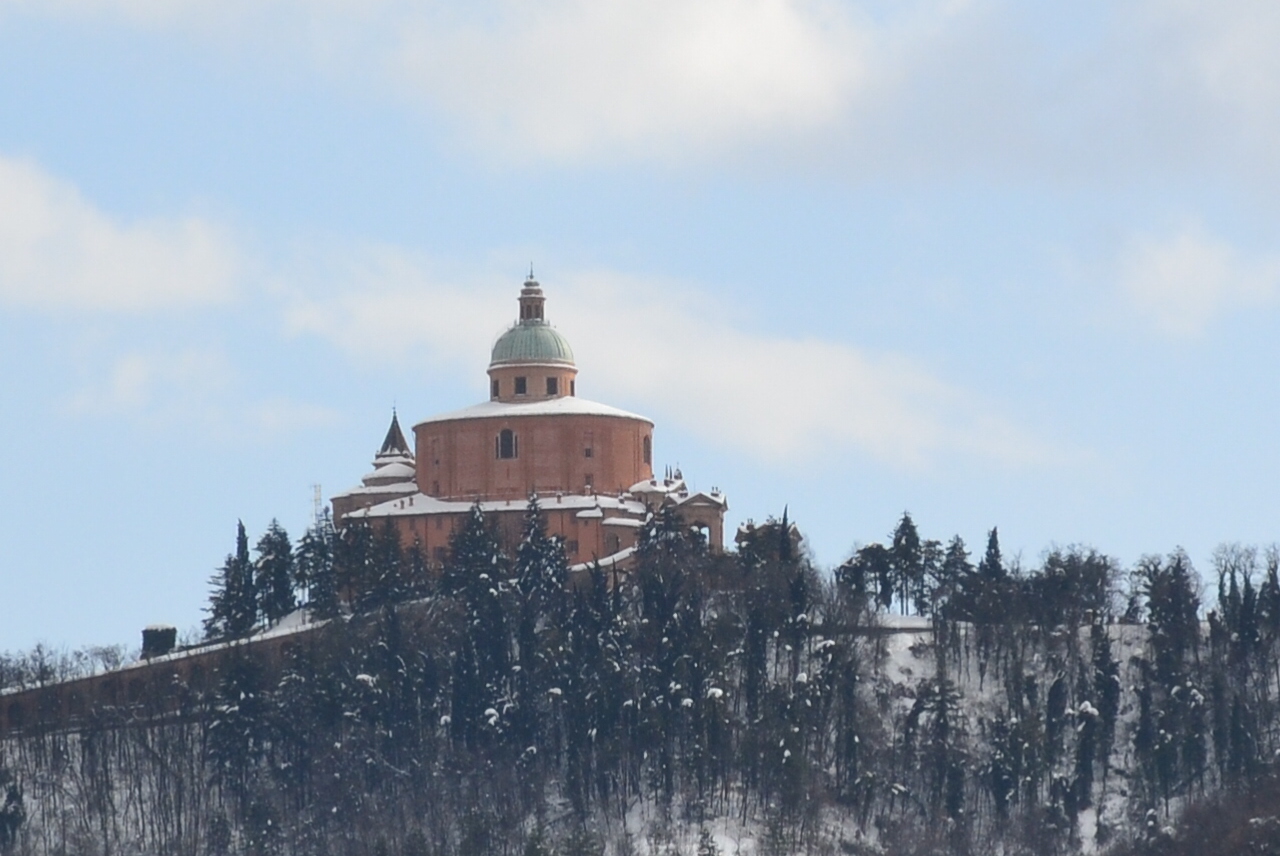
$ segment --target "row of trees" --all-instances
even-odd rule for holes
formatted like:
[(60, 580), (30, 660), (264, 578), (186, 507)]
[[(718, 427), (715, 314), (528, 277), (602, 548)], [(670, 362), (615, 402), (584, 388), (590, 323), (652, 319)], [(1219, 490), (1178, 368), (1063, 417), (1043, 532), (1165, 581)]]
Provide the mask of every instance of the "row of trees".
[[(625, 853), (640, 819), (652, 853), (674, 846), (682, 827), (710, 853), (707, 824), (731, 818), (754, 829), (762, 852), (938, 852), (1057, 853), (1117, 839), (1127, 829), (1157, 829), (1187, 799), (1246, 784), (1276, 745), (1280, 683), (1280, 591), (1276, 555), (1229, 547), (1215, 556), (1216, 601), (1209, 605), (1187, 556), (1146, 557), (1126, 573), (1110, 558), (1085, 548), (1052, 550), (1032, 569), (1004, 561), (994, 529), (976, 565), (958, 537), (946, 545), (920, 537), (906, 514), (887, 545), (863, 547), (828, 580), (815, 571), (788, 516), (742, 530), (736, 554), (718, 556), (670, 511), (653, 513), (642, 528), (633, 570), (570, 575), (561, 543), (548, 535), (532, 502), (518, 546), (508, 553), (478, 507), (455, 536), (447, 563), (434, 574), (388, 530), (351, 525), (335, 536), (324, 520), (295, 546), (273, 525), (252, 557), (242, 528), (214, 593), (225, 599), (232, 565), (256, 594), (237, 632), (286, 613), (271, 584), (287, 555), (293, 602), (308, 602), (338, 619), (300, 635), (282, 664), (231, 647), (214, 685), (182, 687), (182, 716), (145, 727), (120, 728), (137, 709), (102, 709), (79, 734), (33, 732), (0, 745), (0, 762), (25, 794), (25, 824), (9, 846), (32, 853), (101, 852), (376, 854), (575, 853)], [(932, 632), (888, 633), (874, 613), (891, 608), (928, 614)]]
[(338, 609), (338, 582), (335, 576), (335, 546), (340, 544), (327, 510), (306, 532), (295, 548), (284, 528), (274, 519), (256, 544), (256, 558), (251, 557), (248, 538), (243, 522), (238, 522), (235, 551), (228, 556), (211, 581), (211, 597), (204, 629), (208, 640), (245, 637), (262, 623), (274, 623), (297, 609), (301, 602), (309, 602), (313, 611), (324, 617), (335, 615)]

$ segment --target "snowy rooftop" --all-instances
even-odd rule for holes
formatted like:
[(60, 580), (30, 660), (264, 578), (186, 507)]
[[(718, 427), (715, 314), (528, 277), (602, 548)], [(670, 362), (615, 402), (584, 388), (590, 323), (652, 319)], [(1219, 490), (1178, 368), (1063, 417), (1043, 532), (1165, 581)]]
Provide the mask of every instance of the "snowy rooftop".
[[(464, 500), (445, 500), (419, 493), (351, 512), (347, 518), (380, 518), (398, 516), (465, 513), (472, 507), (473, 502)], [(646, 509), (644, 504), (626, 496), (564, 494), (557, 496), (544, 496), (539, 498), (540, 507), (544, 509), (562, 508), (588, 510), (610, 510), (626, 514), (643, 515)], [(487, 500), (480, 503), (481, 510), (485, 512), (520, 510), (526, 508), (527, 500), (523, 499)]]
[(524, 416), (555, 415), (588, 415), (609, 416), (641, 420), (653, 424), (652, 420), (646, 417), (603, 404), (572, 396), (524, 402), (510, 402), (488, 401), (463, 409), (432, 417), (422, 421), (418, 425), (473, 418), (504, 418)]
[(385, 495), (397, 497), (416, 491), (416, 485), (411, 481), (405, 481), (388, 484), (371, 485), (363, 484), (334, 495), (331, 499), (360, 495)]
[[(616, 553), (598, 560), (601, 567), (607, 569), (611, 568), (627, 561), (635, 554), (635, 547), (628, 547)], [(570, 567), (570, 572), (579, 572), (588, 570), (595, 562), (584, 562)]]
[(365, 475), (362, 480), (367, 484), (374, 480), (394, 480), (405, 481), (412, 480), (416, 474), (415, 468), (406, 463), (397, 461), (378, 466), (375, 470)]

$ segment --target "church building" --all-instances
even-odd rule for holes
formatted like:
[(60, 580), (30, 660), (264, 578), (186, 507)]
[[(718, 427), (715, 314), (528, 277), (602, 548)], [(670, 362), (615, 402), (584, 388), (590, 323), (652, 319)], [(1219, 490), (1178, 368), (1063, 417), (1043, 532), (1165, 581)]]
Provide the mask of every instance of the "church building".
[(406, 545), (417, 544), (435, 565), (446, 560), (451, 536), (476, 502), (496, 525), (503, 543), (512, 549), (520, 538), (523, 513), (530, 495), (537, 495), (550, 534), (562, 536), (570, 562), (582, 568), (593, 561), (624, 568), (634, 552), (638, 531), (648, 510), (672, 505), (685, 522), (704, 531), (713, 552), (723, 549), (724, 494), (690, 491), (678, 469), (654, 475), (654, 422), (648, 418), (577, 396), (577, 368), (569, 342), (544, 318), (545, 296), (531, 274), (519, 294), (519, 320), (494, 343), (488, 371), (489, 400), (457, 411), (430, 417), (413, 426), (414, 447), (411, 451), (394, 413), (385, 439), (361, 485), (331, 498), (337, 526), (356, 520), (390, 521)]

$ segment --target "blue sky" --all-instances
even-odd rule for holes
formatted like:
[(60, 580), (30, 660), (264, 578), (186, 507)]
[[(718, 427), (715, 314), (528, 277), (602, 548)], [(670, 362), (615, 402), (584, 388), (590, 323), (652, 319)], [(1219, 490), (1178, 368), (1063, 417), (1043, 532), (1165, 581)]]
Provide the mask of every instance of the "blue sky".
[(465, 4), (370, 0), (0, 0), (0, 464), (6, 496), (0, 521), (0, 648), (130, 642), (147, 623), (198, 624), (211, 573), (232, 545), (237, 517), (257, 536), (275, 516), (296, 536), (309, 520), (314, 483), (328, 495), (359, 481), (396, 405), (407, 423), (484, 398), (487, 348), (514, 315), (516, 290), (531, 260), (549, 297), (548, 314), (576, 347), (581, 394), (654, 417), (657, 463), (679, 464), (697, 487), (726, 490), (733, 522), (791, 511), (824, 566), (887, 534), (905, 508), (932, 538), (961, 534), (975, 550), (996, 524), (1007, 552), (1033, 564), (1049, 544), (1090, 543), (1126, 562), (1183, 545), (1203, 570), (1219, 542), (1271, 543), (1280, 514), (1276, 321), (1280, 287), (1280, 6), (1243, 0), (1086, 2), (734, 0), (486, 0)]

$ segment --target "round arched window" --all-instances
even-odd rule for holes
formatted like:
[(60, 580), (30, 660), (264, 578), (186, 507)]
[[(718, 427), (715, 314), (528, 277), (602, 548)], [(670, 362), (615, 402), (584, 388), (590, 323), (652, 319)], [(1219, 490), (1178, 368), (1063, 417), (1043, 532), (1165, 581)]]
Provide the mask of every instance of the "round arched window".
[(496, 457), (500, 459), (515, 459), (518, 455), (518, 439), (512, 430), (508, 429), (503, 429), (499, 434), (495, 441), (496, 449)]

